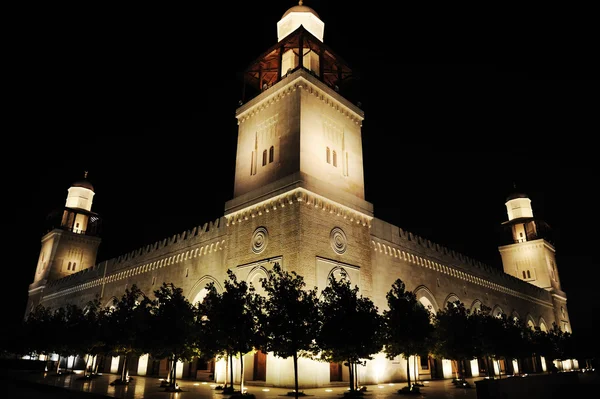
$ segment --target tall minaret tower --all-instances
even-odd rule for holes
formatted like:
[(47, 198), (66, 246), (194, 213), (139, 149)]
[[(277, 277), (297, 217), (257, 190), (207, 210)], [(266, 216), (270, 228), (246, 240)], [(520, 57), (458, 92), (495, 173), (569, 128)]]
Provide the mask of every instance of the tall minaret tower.
[(94, 189), (92, 185), (87, 179), (87, 172), (85, 172), (84, 179), (74, 183), (69, 187), (65, 207), (48, 216), (48, 232), (42, 237), (40, 254), (33, 282), (29, 287), (29, 299), (26, 312), (39, 303), (47, 282), (59, 279), (95, 265), (98, 247), (102, 239), (98, 237), (101, 220), (98, 214), (91, 211), (94, 194)]
[(570, 323), (566, 305), (566, 294), (562, 291), (555, 256), (555, 248), (548, 240), (550, 231), (549, 227), (544, 221), (534, 218), (531, 201), (525, 193), (513, 193), (506, 200), (506, 207), (509, 220), (503, 223), (509, 233), (510, 244), (498, 247), (502, 258), (504, 272), (532, 284), (550, 291), (552, 295), (554, 306), (555, 322), (565, 331), (571, 332)]
[(372, 215), (372, 205), (364, 200), (364, 185), (361, 130), (364, 112), (346, 97), (354, 75), (348, 64), (323, 43), (324, 23), (315, 11), (301, 2), (288, 9), (277, 24), (277, 43), (265, 52), (244, 71), (244, 100), (235, 113), (239, 125), (234, 190), (234, 198), (226, 204), (226, 215), (283, 193), (296, 189), (304, 189), (367, 215)]

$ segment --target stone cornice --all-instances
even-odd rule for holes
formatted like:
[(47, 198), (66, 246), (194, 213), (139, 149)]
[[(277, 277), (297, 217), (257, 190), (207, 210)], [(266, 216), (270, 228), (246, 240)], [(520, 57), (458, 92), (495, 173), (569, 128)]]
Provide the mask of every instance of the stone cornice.
[(362, 121), (364, 118), (364, 113), (358, 108), (345, 99), (340, 95), (325, 85), (309, 73), (303, 70), (298, 70), (246, 104), (240, 107), (236, 112), (236, 116), (240, 125), (250, 118), (258, 114), (287, 95), (294, 93), (298, 89), (304, 89), (310, 94), (318, 98), (327, 105), (341, 113), (351, 120), (354, 124), (362, 126)]
[[(552, 304), (535, 297), (497, 283), (485, 278), (480, 277), (466, 271), (455, 267), (442, 264), (412, 253), (406, 249), (400, 249), (397, 245), (375, 237), (371, 237), (372, 241), (372, 248), (375, 254), (384, 254), (399, 260), (404, 260), (410, 263), (420, 266), (475, 284), (522, 299), (547, 307), (552, 307)], [(533, 286), (528, 288), (535, 290), (543, 290)]]
[(321, 196), (303, 188), (297, 188), (231, 213), (225, 216), (227, 222), (227, 226), (234, 225), (262, 215), (297, 203), (303, 203), (314, 208), (348, 220), (351, 222), (370, 228), (373, 217), (365, 214)]

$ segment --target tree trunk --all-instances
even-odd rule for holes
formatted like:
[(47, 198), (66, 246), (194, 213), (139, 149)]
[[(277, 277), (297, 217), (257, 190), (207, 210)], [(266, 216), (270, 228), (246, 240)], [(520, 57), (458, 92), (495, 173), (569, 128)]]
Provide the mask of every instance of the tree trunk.
[(58, 358), (56, 372), (58, 375), (60, 367), (60, 363), (61, 357), (59, 353)]
[[(96, 362), (93, 368), (93, 374), (98, 374), (98, 370), (100, 361), (96, 357)], [(105, 357), (104, 355), (100, 355), (100, 359), (104, 362)]]
[(407, 363), (407, 381), (409, 389), (411, 388), (410, 368), (410, 359), (409, 361), (410, 356), (408, 356), (406, 357)]
[(418, 381), (418, 375), (417, 360), (417, 355), (415, 355), (414, 358), (414, 362), (415, 378), (415, 383), (419, 382)]
[(89, 354), (88, 354), (86, 359), (84, 372), (84, 376), (87, 376), (88, 370), (87, 372), (88, 368), (88, 364), (90, 356)]
[(354, 391), (354, 387), (353, 370), (353, 363), (350, 362), (350, 360), (348, 360), (349, 376), (349, 380), (350, 390), (353, 391)]
[(225, 375), (224, 388), (227, 388), (228, 381), (229, 375), (228, 377), (229, 369), (229, 358), (227, 352), (225, 355), (225, 364), (226, 368), (225, 371)]
[(229, 354), (230, 364), (230, 369), (231, 387), (233, 391), (234, 389), (234, 382), (233, 365), (233, 354)]
[(297, 360), (298, 360), (297, 356), (297, 352), (294, 352), (293, 359), (294, 371), (295, 395), (295, 399), (298, 399), (298, 367)]
[(358, 390), (359, 388), (358, 371), (358, 366), (355, 362), (354, 367), (354, 381), (355, 389)]
[(239, 352), (240, 358), (240, 393), (243, 394), (244, 392), (244, 371), (243, 360), (243, 356), (242, 352)]
[(173, 361), (172, 359), (173, 365), (172, 369), (173, 371), (173, 377), (171, 381), (171, 385), (173, 389), (176, 389), (176, 356), (177, 355), (173, 354)]
[(128, 355), (125, 355), (124, 360), (122, 372), (121, 379), (122, 382), (125, 382), (127, 365)]
[(498, 365), (499, 373), (498, 371), (499, 377), (500, 380), (501, 378), (501, 374), (502, 372), (500, 363), (500, 359), (496, 359)]

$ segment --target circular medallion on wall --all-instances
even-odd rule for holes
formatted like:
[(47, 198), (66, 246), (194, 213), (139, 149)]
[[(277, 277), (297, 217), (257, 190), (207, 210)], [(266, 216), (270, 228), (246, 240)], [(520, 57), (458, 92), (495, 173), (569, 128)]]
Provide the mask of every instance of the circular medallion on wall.
[(346, 252), (347, 246), (347, 239), (345, 234), (343, 230), (336, 226), (330, 233), (330, 243), (333, 250), (338, 254), (342, 254)]
[(263, 252), (267, 245), (268, 241), (268, 233), (266, 227), (258, 227), (254, 232), (251, 240), (252, 244), (252, 251), (257, 254)]

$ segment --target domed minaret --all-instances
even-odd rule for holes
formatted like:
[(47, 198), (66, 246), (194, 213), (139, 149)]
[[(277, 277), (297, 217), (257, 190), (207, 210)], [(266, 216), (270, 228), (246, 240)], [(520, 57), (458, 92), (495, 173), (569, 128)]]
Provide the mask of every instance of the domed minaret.
[(238, 123), (238, 136), (234, 192), (234, 198), (226, 204), (226, 214), (243, 210), (247, 206), (300, 187), (371, 216), (373, 205), (365, 201), (361, 130), (364, 112), (349, 99), (356, 77), (349, 65), (330, 48), (323, 43), (324, 25), (316, 11), (301, 2), (289, 8), (277, 23), (277, 43), (267, 50), (244, 71), (244, 87), (243, 100), (236, 112)]
[(42, 292), (47, 282), (57, 280), (95, 265), (98, 247), (102, 239), (98, 237), (101, 221), (99, 215), (91, 211), (93, 200), (95, 194), (93, 186), (87, 179), (87, 172), (85, 172), (84, 178), (72, 184), (68, 191), (65, 207), (50, 214), (47, 220), (48, 224), (48, 232), (42, 237), (40, 254), (33, 282), (29, 287), (29, 300), (27, 312), (31, 311), (31, 306), (39, 304), (37, 300)]
[(548, 241), (550, 234), (550, 227), (542, 220), (534, 218), (533, 211), (530, 198), (526, 194), (519, 192), (514, 192), (507, 197), (505, 203), (509, 220), (503, 223), (509, 232), (510, 244), (499, 247), (503, 265), (504, 272), (532, 284), (551, 292), (555, 309), (555, 322), (565, 331), (571, 332), (569, 319), (566, 306), (566, 294), (562, 291), (556, 262), (555, 249), (552, 243)]

